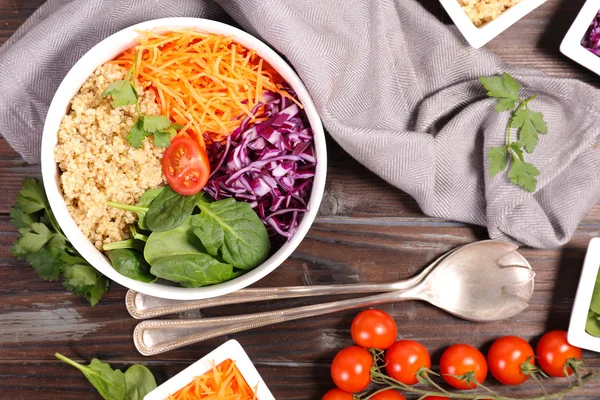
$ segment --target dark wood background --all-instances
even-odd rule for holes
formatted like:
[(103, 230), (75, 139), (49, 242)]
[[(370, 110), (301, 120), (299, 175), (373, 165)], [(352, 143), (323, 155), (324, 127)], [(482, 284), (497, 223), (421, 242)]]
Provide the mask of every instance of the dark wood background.
[[(10, 225), (8, 214), (24, 177), (40, 175), (39, 165), (29, 165), (0, 138), (0, 378), (0, 399), (20, 400), (40, 396), (46, 399), (96, 399), (100, 398), (78, 371), (54, 359), (55, 351), (84, 362), (96, 357), (117, 367), (142, 362), (150, 368), (161, 383), (229, 338), (225, 337), (149, 358), (139, 355), (132, 344), (132, 332), (136, 322), (126, 312), (123, 301), (126, 289), (113, 283), (109, 293), (95, 308), (64, 290), (59, 283), (43, 283), (26, 264), (10, 257), (9, 246), (18, 236)], [(288, 261), (259, 283), (263, 286), (390, 281), (411, 276), (442, 253), (458, 245), (486, 238), (486, 229), (427, 217), (421, 212), (413, 199), (382, 181), (344, 153), (336, 144), (330, 141), (328, 181), (319, 217), (303, 243)], [(430, 350), (436, 364), (445, 346), (459, 342), (467, 342), (486, 351), (493, 338), (514, 333), (534, 342), (546, 329), (567, 329), (572, 304), (588, 241), (600, 234), (600, 208), (598, 204), (582, 222), (573, 239), (563, 248), (552, 250), (523, 249), (537, 274), (535, 292), (528, 310), (506, 322), (477, 324), (457, 319), (421, 302), (406, 302), (383, 306), (396, 318), (401, 336), (419, 340)], [(333, 385), (329, 376), (329, 364), (336, 352), (351, 343), (349, 326), (355, 312), (351, 311), (272, 326), (230, 336), (241, 342), (277, 399), (318, 399)], [(559, 54), (559, 45), (584, 0), (550, 0), (487, 45), (506, 62), (533, 66), (549, 74), (597, 83), (598, 77)], [(0, 45), (44, 2), (40, 0), (0, 0)], [(270, 307), (299, 305), (307, 302), (290, 300), (275, 304), (252, 304), (235, 307), (236, 313), (264, 310)], [(581, 390), (573, 398), (600, 399), (600, 379)], [(517, 388), (503, 388), (504, 393), (521, 396), (540, 393), (533, 382)], [(436, 0), (422, 0), (429, 10), (446, 23), (451, 23)], [(599, 355), (587, 351), (584, 358), (591, 368), (600, 368)], [(223, 310), (215, 309), (201, 312), (204, 316), (223, 315)], [(564, 380), (553, 380), (548, 387), (553, 390), (566, 384)], [(186, 317), (199, 316), (190, 312)]]

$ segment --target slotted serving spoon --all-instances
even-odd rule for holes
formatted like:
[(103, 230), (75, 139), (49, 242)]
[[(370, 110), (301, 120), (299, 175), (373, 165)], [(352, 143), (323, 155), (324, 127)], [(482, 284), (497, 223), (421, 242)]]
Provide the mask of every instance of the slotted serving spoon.
[[(266, 325), (345, 310), (404, 300), (423, 300), (464, 319), (475, 321), (490, 321), (506, 319), (517, 314), (526, 308), (533, 291), (535, 275), (526, 259), (517, 252), (517, 246), (500, 241), (482, 241), (466, 245), (450, 252), (436, 261), (419, 275), (404, 282), (373, 285), (371, 292), (386, 291), (385, 293), (359, 298), (266, 312), (234, 316), (188, 320), (152, 320), (140, 322), (134, 330), (134, 344), (142, 355), (154, 355), (212, 338)], [(334, 287), (355, 288), (362, 285), (329, 285)], [(345, 288), (329, 294), (348, 293)], [(403, 287), (393, 289), (388, 285), (399, 285)], [(355, 289), (349, 293), (357, 293)]]

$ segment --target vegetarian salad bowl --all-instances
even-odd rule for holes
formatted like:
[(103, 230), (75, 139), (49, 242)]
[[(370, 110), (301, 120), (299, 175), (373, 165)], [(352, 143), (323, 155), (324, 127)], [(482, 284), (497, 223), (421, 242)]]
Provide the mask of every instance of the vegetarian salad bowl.
[(196, 300), (224, 295), (254, 283), (281, 265), (299, 245), (316, 217), (324, 190), (327, 163), (326, 146), (322, 125), (309, 94), (291, 67), (272, 49), (249, 34), (220, 22), (195, 18), (169, 18), (144, 22), (116, 33), (96, 45), (77, 62), (62, 81), (50, 105), (43, 132), (41, 156), (42, 174), (48, 201), (63, 232), (80, 255), (105, 276), (126, 287), (156, 297), (179, 300)]

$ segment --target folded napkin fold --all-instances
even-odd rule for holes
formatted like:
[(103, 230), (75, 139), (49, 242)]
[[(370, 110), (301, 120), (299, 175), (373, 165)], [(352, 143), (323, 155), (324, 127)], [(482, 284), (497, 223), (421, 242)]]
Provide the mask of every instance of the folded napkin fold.
[[(596, 147), (600, 128), (600, 91), (578, 81), (549, 77), (536, 70), (506, 65), (489, 51), (471, 49), (454, 28), (443, 25), (414, 0), (223, 0), (216, 3), (206, 0), (48, 0), (15, 34), (0, 50), (0, 132), (27, 161), (38, 162), (42, 129), (48, 106), (61, 80), (76, 60), (103, 38), (130, 25), (154, 18), (182, 16), (207, 18), (237, 23), (281, 52), (295, 68), (313, 97), (326, 129), (346, 151), (375, 173), (415, 198), (425, 213), (432, 216), (486, 226), (492, 238), (516, 241), (535, 247), (554, 247), (567, 243), (579, 222), (600, 198), (600, 150)], [(534, 154), (526, 157), (541, 170), (536, 193), (531, 194), (510, 183), (504, 172), (490, 179), (487, 152), (490, 147), (504, 144), (508, 113), (494, 113), (494, 100), (487, 98), (476, 77), (496, 74), (507, 71), (520, 82), (525, 95), (538, 94), (531, 107), (543, 112), (550, 132), (542, 138)]]

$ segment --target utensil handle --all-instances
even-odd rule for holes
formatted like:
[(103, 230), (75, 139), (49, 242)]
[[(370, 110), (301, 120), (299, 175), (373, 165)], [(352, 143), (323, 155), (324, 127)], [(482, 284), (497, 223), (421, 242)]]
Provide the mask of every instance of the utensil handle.
[(419, 285), (410, 289), (380, 294), (366, 297), (319, 304), (260, 313), (223, 317), (188, 320), (152, 320), (140, 322), (135, 328), (133, 337), (135, 346), (142, 355), (151, 356), (216, 337), (272, 324), (309, 317), (322, 315), (334, 312), (391, 302), (418, 298)]
[(131, 290), (127, 292), (125, 301), (128, 312), (136, 319), (146, 319), (193, 310), (219, 306), (280, 299), (333, 295), (387, 292), (396, 290), (409, 288), (420, 281), (421, 275), (401, 282), (370, 284), (346, 284), (284, 287), (274, 288), (247, 288), (225, 295), (214, 298), (201, 300), (185, 301), (162, 299)]

